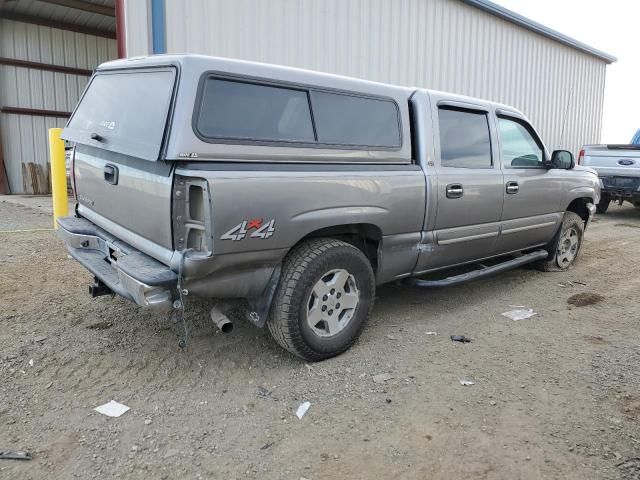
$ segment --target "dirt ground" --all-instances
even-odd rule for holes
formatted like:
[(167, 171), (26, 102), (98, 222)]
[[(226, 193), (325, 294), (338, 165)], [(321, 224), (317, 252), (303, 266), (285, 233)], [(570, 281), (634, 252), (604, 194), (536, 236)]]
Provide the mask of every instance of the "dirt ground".
[[(53, 231), (14, 231), (51, 228), (51, 217), (41, 210), (0, 202), (0, 449), (29, 450), (33, 461), (0, 460), (0, 479), (134, 478), (305, 479), (640, 479), (640, 240), (640, 212), (630, 207), (613, 206), (588, 229), (585, 247), (574, 269), (564, 273), (542, 273), (526, 268), (450, 289), (424, 291), (391, 285), (379, 289), (373, 315), (359, 342), (348, 353), (311, 366), (280, 350), (265, 331), (241, 322), (229, 336), (217, 333), (207, 319), (208, 303), (189, 301), (187, 348), (179, 349), (183, 326), (117, 298), (91, 299), (86, 291), (91, 276), (67, 255)], [(113, 399), (132, 408), (123, 417), (107, 418), (92, 409)], [(515, 305), (532, 308), (538, 315), (516, 322), (500, 315)], [(301, 421), (294, 413), (303, 400), (312, 405)], [(453, 343), (448, 336), (459, 333), (474, 339), (468, 344)], [(391, 379), (376, 384), (373, 375), (389, 373)], [(461, 386), (460, 379), (473, 379), (476, 385)]]

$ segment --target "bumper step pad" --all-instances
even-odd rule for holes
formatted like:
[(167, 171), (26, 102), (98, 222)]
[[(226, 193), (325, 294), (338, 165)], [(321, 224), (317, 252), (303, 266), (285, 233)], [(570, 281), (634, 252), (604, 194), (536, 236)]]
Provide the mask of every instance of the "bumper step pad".
[[(64, 240), (70, 255), (74, 258), (92, 273), (109, 288), (119, 295), (141, 305), (149, 306), (147, 295), (150, 291), (160, 303), (170, 302), (170, 292), (177, 284), (178, 275), (167, 266), (132, 247), (85, 219), (76, 217), (65, 217), (58, 219), (60, 237)], [(162, 291), (167, 294), (158, 296)]]

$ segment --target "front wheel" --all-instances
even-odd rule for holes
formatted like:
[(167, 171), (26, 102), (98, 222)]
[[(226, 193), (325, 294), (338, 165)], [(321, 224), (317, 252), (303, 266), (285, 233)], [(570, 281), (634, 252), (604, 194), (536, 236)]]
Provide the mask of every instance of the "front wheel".
[(359, 249), (346, 242), (327, 238), (309, 240), (294, 248), (284, 260), (282, 274), (267, 323), (268, 329), (276, 341), (288, 351), (306, 360), (317, 361), (337, 355), (348, 349), (357, 339), (363, 329), (372, 307), (375, 293), (375, 277), (369, 260)]
[(574, 262), (581, 248), (584, 236), (584, 221), (580, 216), (573, 212), (565, 212), (562, 224), (560, 229), (554, 238), (547, 247), (549, 255), (546, 259), (538, 264), (539, 268), (544, 271), (563, 271), (568, 269)]

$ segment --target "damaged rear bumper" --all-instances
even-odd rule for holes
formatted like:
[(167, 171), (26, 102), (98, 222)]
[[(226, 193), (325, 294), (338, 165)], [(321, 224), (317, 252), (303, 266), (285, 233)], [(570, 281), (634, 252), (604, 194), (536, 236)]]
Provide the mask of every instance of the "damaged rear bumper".
[(176, 292), (177, 274), (168, 267), (118, 239), (86, 219), (75, 217), (58, 218), (58, 233), (64, 242), (71, 256), (75, 259), (115, 293), (144, 307), (167, 308), (171, 306)]

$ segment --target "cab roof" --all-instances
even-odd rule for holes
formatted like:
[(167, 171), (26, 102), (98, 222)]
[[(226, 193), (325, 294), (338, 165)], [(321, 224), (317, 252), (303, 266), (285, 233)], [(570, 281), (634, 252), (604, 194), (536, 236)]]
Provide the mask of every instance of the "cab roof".
[(139, 68), (172, 65), (178, 66), (181, 70), (198, 76), (207, 71), (221, 72), (259, 78), (264, 78), (316, 86), (389, 96), (394, 98), (407, 100), (418, 89), (440, 96), (444, 94), (461, 102), (475, 102), (480, 101), (495, 108), (520, 114), (523, 114), (513, 107), (499, 102), (425, 88), (400, 86), (311, 70), (274, 64), (220, 57), (216, 57), (196, 54), (164, 54), (158, 55), (134, 57), (106, 62), (100, 65), (97, 69), (99, 71), (128, 68)]

